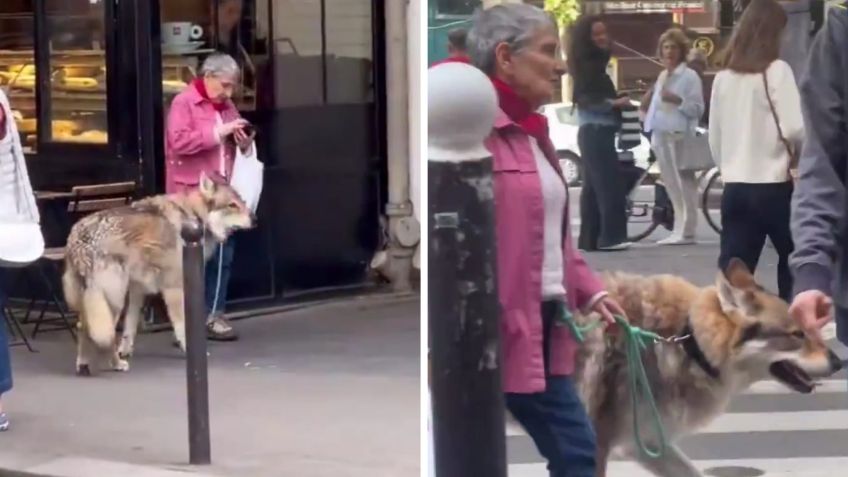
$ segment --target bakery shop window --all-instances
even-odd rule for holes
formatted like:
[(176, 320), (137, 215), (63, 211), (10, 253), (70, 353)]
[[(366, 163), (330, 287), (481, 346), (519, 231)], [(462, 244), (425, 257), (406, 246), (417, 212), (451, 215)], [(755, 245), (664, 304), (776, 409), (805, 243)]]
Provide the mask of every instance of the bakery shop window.
[(35, 26), (33, 0), (0, 0), (0, 85), (9, 98), (13, 114), (23, 141), (25, 152), (33, 152), (36, 145), (37, 119), (35, 104), (35, 75), (34, 32)]
[(50, 66), (50, 89), (43, 92), (47, 97), (43, 103), (49, 104), (50, 131), (45, 131), (44, 136), (47, 141), (69, 143), (106, 144), (108, 140), (107, 96), (105, 40), (105, 17), (103, 1), (97, 0), (79, 1), (57, 0), (45, 0), (45, 8), (47, 13), (49, 62)]

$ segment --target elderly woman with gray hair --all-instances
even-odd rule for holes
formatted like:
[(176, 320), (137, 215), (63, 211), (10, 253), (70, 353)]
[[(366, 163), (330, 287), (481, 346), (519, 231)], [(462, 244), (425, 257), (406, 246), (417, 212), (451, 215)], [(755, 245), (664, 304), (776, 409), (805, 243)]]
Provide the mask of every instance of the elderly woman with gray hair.
[[(201, 68), (200, 75), (178, 95), (173, 100), (168, 116), (166, 130), (166, 191), (170, 194), (197, 188), (202, 173), (228, 182), (231, 177), (237, 146), (246, 154), (252, 151), (254, 133), (247, 131), (249, 123), (241, 117), (231, 100), (240, 75), (240, 70), (235, 60), (227, 54), (213, 54), (206, 59)], [(237, 339), (237, 334), (224, 318), (223, 313), (234, 250), (234, 238), (230, 238), (212, 257), (207, 264), (205, 289), (208, 314), (208, 337), (213, 340), (230, 341)]]
[(573, 311), (598, 312), (607, 326), (615, 322), (614, 315), (625, 316), (621, 307), (607, 296), (604, 286), (572, 244), (568, 214), (568, 192), (548, 130), (547, 121), (536, 110), (551, 99), (565, 66), (560, 56), (558, 29), (554, 21), (541, 9), (525, 4), (504, 4), (477, 12), (468, 35), (467, 46), (472, 63), (490, 77), (497, 93), (500, 108), (486, 145), (493, 156), (498, 294), (501, 310), (503, 387), (508, 409), (527, 431), (549, 463), (550, 475), (554, 477), (594, 477), (596, 469), (596, 444), (592, 426), (571, 377), (574, 371), (577, 344), (566, 322)]

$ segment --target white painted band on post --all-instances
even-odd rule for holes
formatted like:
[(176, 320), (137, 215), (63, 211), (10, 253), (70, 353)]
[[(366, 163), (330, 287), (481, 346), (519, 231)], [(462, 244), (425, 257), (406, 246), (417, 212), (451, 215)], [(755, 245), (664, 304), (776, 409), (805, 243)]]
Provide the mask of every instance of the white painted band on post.
[(444, 63), (428, 70), (428, 157), (429, 161), (454, 162), (474, 161), (491, 157), (483, 142), (491, 133), (498, 109), (497, 96), (490, 79), (481, 71), (475, 67), (464, 63)]

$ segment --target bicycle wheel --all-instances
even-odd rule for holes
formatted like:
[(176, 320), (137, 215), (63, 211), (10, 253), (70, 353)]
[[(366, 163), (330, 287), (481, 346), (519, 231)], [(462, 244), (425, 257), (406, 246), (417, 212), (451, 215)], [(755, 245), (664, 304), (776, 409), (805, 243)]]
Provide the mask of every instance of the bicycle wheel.
[(703, 189), (701, 197), (701, 206), (703, 215), (710, 227), (716, 232), (721, 234), (721, 198), (723, 191), (723, 183), (720, 172), (714, 168)]
[(640, 176), (631, 188), (627, 198), (627, 217), (628, 241), (637, 242), (651, 235), (660, 224), (658, 220), (655, 208), (656, 200), (656, 187), (653, 172), (654, 164), (651, 164)]

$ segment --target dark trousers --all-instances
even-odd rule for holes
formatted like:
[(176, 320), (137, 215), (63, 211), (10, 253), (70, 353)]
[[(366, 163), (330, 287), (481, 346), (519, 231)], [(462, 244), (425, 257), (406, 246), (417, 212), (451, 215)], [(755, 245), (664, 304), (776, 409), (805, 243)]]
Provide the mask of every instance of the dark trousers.
[(548, 469), (551, 477), (594, 477), (596, 469), (596, 446), (595, 433), (572, 378), (568, 376), (551, 376), (548, 372), (548, 355), (550, 330), (557, 312), (557, 303), (547, 301), (543, 306), (544, 340), (544, 348), (546, 379), (546, 389), (543, 393), (528, 394), (506, 393), (506, 404), (510, 412), (520, 423), (532, 438), (539, 451), (548, 460)]
[(583, 184), (580, 202), (581, 223), (578, 247), (585, 250), (593, 250), (599, 247), (613, 246), (626, 241), (627, 233), (626, 198), (627, 193), (619, 167), (618, 154), (615, 147), (615, 138), (618, 128), (611, 126), (589, 125), (580, 126), (578, 133), (578, 143), (581, 150), (581, 162), (583, 169)]
[(7, 295), (7, 271), (0, 267), (0, 397), (12, 389), (12, 374), (10, 354), (7, 332), (7, 324), (5, 318), (5, 307)]
[(771, 240), (779, 256), (778, 269), (778, 288), (780, 297), (787, 301), (791, 300), (792, 286), (792, 278), (788, 261), (794, 246), (790, 229), (790, 211), (793, 188), (792, 182), (763, 184), (725, 183), (721, 202), (722, 226), (719, 266), (724, 271), (732, 258), (741, 259), (752, 272), (755, 270), (767, 237)]
[(848, 346), (848, 307), (836, 304), (834, 311), (837, 334), (837, 339), (844, 345)]
[[(207, 309), (207, 314), (211, 314), (214, 308), (216, 314), (221, 314), (224, 312), (227, 296), (227, 292), (234, 255), (234, 238), (231, 237), (221, 246), (216, 247), (216, 251), (206, 263), (205, 274), (205, 301)], [(221, 260), (221, 254), (223, 254), (223, 259), (220, 264), (221, 278), (216, 301), (216, 290), (218, 283), (219, 260)]]

